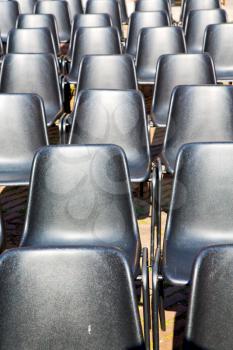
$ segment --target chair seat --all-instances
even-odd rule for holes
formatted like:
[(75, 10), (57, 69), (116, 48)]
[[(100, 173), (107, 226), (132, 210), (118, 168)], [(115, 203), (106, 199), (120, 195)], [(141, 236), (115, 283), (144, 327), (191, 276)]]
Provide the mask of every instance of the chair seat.
[(18, 169), (16, 168), (11, 171), (1, 171), (1, 168), (4, 166), (2, 165), (1, 164), (0, 171), (0, 184), (3, 186), (16, 186), (23, 185), (28, 186), (30, 181), (31, 165), (32, 163), (25, 165), (25, 167), (21, 169)]
[(150, 163), (148, 159), (148, 163), (145, 163), (145, 160), (140, 161), (142, 162), (135, 163), (131, 163), (129, 159), (128, 160), (128, 164), (129, 168), (130, 178), (131, 182), (142, 182), (147, 181), (150, 175)]
[(149, 85), (154, 84), (155, 80), (155, 71), (142, 70), (138, 70), (137, 72), (137, 76), (138, 84), (145, 84), (143, 85), (147, 84)]

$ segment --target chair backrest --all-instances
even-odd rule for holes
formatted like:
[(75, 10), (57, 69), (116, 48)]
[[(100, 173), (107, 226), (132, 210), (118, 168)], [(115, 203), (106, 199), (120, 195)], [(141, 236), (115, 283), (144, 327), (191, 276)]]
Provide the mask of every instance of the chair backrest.
[(232, 63), (233, 55), (233, 45), (230, 39), (233, 34), (233, 24), (228, 23), (226, 24), (221, 24), (211, 25), (207, 28), (205, 37), (204, 46), (204, 52), (208, 52), (211, 56), (213, 60), (215, 66), (217, 79), (220, 80), (233, 80), (233, 67)]
[(222, 9), (213, 9), (211, 10), (196, 10), (190, 11), (190, 13), (187, 20), (186, 31), (185, 35), (186, 39), (187, 49), (188, 53), (201, 53), (203, 50), (204, 37), (205, 31), (209, 24), (214, 24), (223, 23), (227, 21), (226, 11)]
[(129, 24), (128, 35), (126, 45), (126, 52), (134, 56), (136, 55), (138, 36), (140, 32), (141, 29), (148, 27), (157, 27), (168, 26), (169, 24), (169, 20), (168, 15), (166, 12), (160, 11), (156, 11), (158, 12), (136, 12), (132, 13), (130, 17)]
[(80, 14), (75, 16), (73, 21), (72, 24), (71, 35), (69, 47), (68, 52), (68, 57), (71, 58), (72, 51), (74, 38), (76, 31), (80, 28), (85, 27), (110, 27), (111, 25), (111, 19), (109, 15), (107, 14)]
[(118, 90), (131, 89), (137, 89), (137, 84), (135, 68), (133, 60), (130, 55), (91, 55), (89, 56), (85, 56), (82, 61), (80, 66), (78, 82), (77, 86), (78, 88), (78, 92), (85, 89), (114, 89)]
[(222, 245), (209, 248), (202, 251), (195, 262), (192, 281), (192, 288), (189, 303), (188, 318), (184, 343), (183, 349), (188, 350), (209, 349), (216, 350), (220, 349), (227, 350), (232, 347), (231, 327), (233, 320), (232, 297), (233, 271), (232, 267), (233, 263), (233, 245)]
[(7, 43), (6, 52), (9, 53), (50, 53), (54, 55), (56, 54), (55, 44), (54, 44), (52, 35), (49, 29), (47, 28), (20, 29), (13, 28), (9, 33)]
[(34, 11), (34, 7), (36, 3), (36, 0), (17, 0), (19, 5), (19, 12), (22, 14), (32, 14)]
[(83, 13), (82, 3), (81, 0), (65, 0), (68, 2), (71, 21), (72, 24), (74, 17), (75, 16)]
[(215, 72), (212, 59), (208, 54), (171, 54), (161, 56), (158, 62), (157, 71), (152, 104), (151, 115), (155, 125), (161, 127), (165, 127), (167, 123), (168, 114), (171, 95), (174, 88), (179, 85), (196, 85), (215, 84), (216, 82)]
[(201, 142), (225, 142), (223, 141), (233, 142), (233, 87), (229, 86), (219, 86), (181, 86), (176, 88), (173, 92), (169, 112), (168, 120), (163, 147), (162, 154), (167, 170), (172, 173), (174, 172), (176, 158), (181, 146), (188, 143)]
[(120, 10), (121, 22), (126, 24), (127, 22), (128, 24), (128, 16), (127, 11), (126, 0), (117, 0), (119, 4)]
[(0, 317), (1, 345), (2, 349), (34, 350), (38, 349), (38, 345), (44, 349), (48, 348), (52, 350), (63, 349), (111, 349), (115, 350), (124, 349), (145, 349), (134, 287), (134, 283), (132, 275), (126, 260), (120, 251), (103, 248), (93, 248), (84, 247), (80, 248), (38, 249), (13, 249), (0, 256), (0, 304), (1, 312)]
[(24, 184), (28, 185), (31, 171), (32, 161), (37, 150), (41, 147), (48, 145), (48, 138), (46, 126), (46, 121), (43, 103), (41, 99), (38, 95), (24, 94), (4, 94), (0, 93), (0, 120), (1, 124), (0, 133), (0, 162), (2, 166), (2, 170), (0, 172), (0, 181), (1, 185), (15, 185)]
[(186, 284), (190, 281), (192, 268), (196, 255), (204, 248), (212, 245), (223, 244), (233, 244), (233, 218), (232, 214), (233, 198), (232, 176), (233, 166), (233, 143), (194, 143), (183, 146), (178, 156), (176, 166), (172, 194), (171, 203), (168, 216), (164, 241), (164, 251), (163, 268), (165, 279), (174, 284)]
[(11, 29), (15, 27), (16, 21), (19, 14), (19, 6), (17, 1), (16, 1), (10, 0), (12, 1), (0, 1), (0, 28), (1, 38), (4, 43), (6, 43), (8, 34)]
[(56, 60), (52, 54), (8, 54), (4, 56), (2, 66), (0, 84), (0, 89), (1, 93), (35, 93), (42, 97), (44, 103), (47, 123), (48, 125), (52, 125), (60, 114), (63, 108), (62, 101), (61, 91), (59, 83)]
[(182, 20), (183, 26), (184, 29), (186, 26), (186, 22), (189, 14), (191, 10), (200, 10), (215, 9), (220, 8), (220, 5), (219, 0), (186, 0), (184, 4), (184, 8)]
[(47, 14), (23, 14), (18, 16), (17, 22), (16, 24), (16, 28), (22, 29), (43, 28), (48, 28), (52, 34), (57, 54), (60, 52), (59, 45), (58, 31), (55, 17), (53, 15)]
[(137, 0), (135, 4), (135, 11), (140, 12), (151, 12), (162, 11), (167, 12), (167, 13), (169, 16), (170, 17), (171, 12), (170, 5), (168, 1), (160, 0), (152, 1), (154, 0)]
[(120, 37), (117, 29), (112, 27), (87, 27), (89, 28), (82, 27), (76, 31), (73, 46), (71, 63), (70, 67), (69, 76), (71, 80), (77, 83), (80, 65), (81, 61), (85, 55), (95, 55), (99, 54), (108, 55), (121, 54), (121, 46)]
[(68, 5), (67, 1), (61, 0), (46, 0), (42, 1), (38, 1), (36, 4), (35, 9), (35, 13), (42, 14), (53, 14), (57, 22), (58, 32), (60, 42), (69, 42), (70, 38), (71, 26), (71, 22)]
[(123, 152), (117, 145), (93, 145), (71, 146), (54, 146), (46, 147), (37, 153), (33, 165), (26, 221), (21, 246), (60, 246), (64, 245), (74, 246), (81, 245), (114, 247), (124, 252), (131, 266), (140, 259), (137, 255), (137, 247), (140, 243), (136, 217), (134, 210), (126, 158)]
[(124, 90), (120, 91), (112, 90), (83, 90), (78, 96), (75, 107), (74, 114), (73, 123), (70, 136), (69, 143), (74, 144), (115, 144), (121, 146), (126, 155), (131, 179), (133, 182), (147, 180), (150, 170), (150, 152), (147, 121), (145, 107), (143, 96), (139, 91), (131, 90)]
[(138, 42), (136, 58), (136, 66), (137, 78), (139, 83), (153, 84), (155, 80), (157, 63), (160, 56), (165, 54), (186, 53), (186, 47), (184, 38), (183, 31), (180, 27), (171, 27), (144, 28), (140, 32), (138, 39)]
[(100, 0), (88, 0), (87, 2), (86, 9), (86, 13), (89, 14), (97, 14), (104, 13), (109, 15), (112, 21), (113, 26), (114, 26), (118, 29), (121, 36), (122, 36), (121, 20), (120, 11), (120, 7), (118, 1)]

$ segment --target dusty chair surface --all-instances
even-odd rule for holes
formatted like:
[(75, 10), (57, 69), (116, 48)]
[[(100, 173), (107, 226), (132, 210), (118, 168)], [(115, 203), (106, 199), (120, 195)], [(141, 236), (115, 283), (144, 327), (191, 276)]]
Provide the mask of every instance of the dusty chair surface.
[(145, 349), (137, 304), (135, 295), (133, 278), (127, 262), (120, 251), (104, 248), (89, 247), (75, 248), (61, 248), (54, 249), (29, 249), (25, 248), (11, 250), (0, 256), (0, 329), (1, 333), (0, 346), (3, 349), (13, 350), (38, 349), (38, 343), (41, 348), (54, 350), (79, 348), (86, 349), (112, 349), (116, 350), (135, 349)]
[(168, 54), (160, 57), (157, 66), (157, 71), (153, 97), (151, 111), (151, 117), (155, 125), (159, 127), (166, 127), (170, 101), (172, 92), (175, 87), (181, 85), (190, 85), (215, 84), (216, 82), (215, 72), (213, 62), (211, 58), (208, 54)]
[(230, 39), (233, 34), (233, 24), (229, 23), (225, 24), (220, 24), (212, 25), (208, 26), (206, 33), (204, 45), (204, 51), (209, 53), (213, 59), (216, 71), (216, 75), (218, 80), (233, 80), (233, 67), (232, 63), (233, 55), (233, 45)]

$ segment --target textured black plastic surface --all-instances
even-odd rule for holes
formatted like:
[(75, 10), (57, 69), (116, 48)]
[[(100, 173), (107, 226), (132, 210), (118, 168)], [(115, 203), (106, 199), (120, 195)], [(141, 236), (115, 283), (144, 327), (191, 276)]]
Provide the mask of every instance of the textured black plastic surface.
[(75, 16), (83, 13), (82, 2), (81, 0), (65, 0), (67, 1), (70, 14), (71, 23), (72, 23)]
[(219, 0), (186, 0), (184, 4), (184, 10), (182, 16), (183, 14), (182, 20), (184, 29), (186, 26), (187, 18), (191, 10), (203, 10), (220, 8), (220, 4)]
[(55, 120), (61, 115), (63, 108), (61, 92), (58, 77), (56, 60), (52, 54), (8, 54), (4, 56), (2, 65), (0, 85), (0, 91), (6, 93), (35, 93), (42, 97), (44, 103), (47, 123), (48, 125), (52, 125)]
[(85, 27), (107, 27), (111, 26), (111, 20), (109, 15), (107, 14), (80, 14), (75, 16), (73, 21), (72, 24), (71, 35), (69, 47), (68, 52), (68, 57), (71, 58), (73, 45), (74, 38), (76, 31), (80, 28)]
[(15, 27), (16, 21), (19, 14), (19, 6), (17, 1), (0, 1), (0, 28), (1, 38), (4, 43), (7, 41), (8, 32), (13, 28)]
[(5, 239), (4, 230), (2, 216), (0, 211), (0, 252), (2, 252), (4, 250), (5, 246)]
[(173, 187), (171, 203), (168, 218), (164, 241), (164, 253), (163, 268), (165, 279), (174, 284), (184, 285), (190, 282), (191, 272), (195, 257), (204, 248), (212, 245), (223, 244), (233, 244), (233, 218), (232, 214), (233, 192), (232, 182), (233, 154), (233, 143), (213, 143), (207, 144), (191, 144), (184, 146), (179, 154), (177, 162)]
[(233, 282), (232, 278), (233, 274), (233, 245), (226, 245), (224, 246), (218, 246), (206, 249), (199, 256), (196, 262), (193, 274), (193, 279), (191, 295), (188, 316), (188, 321), (185, 340), (184, 350), (194, 350), (207, 349), (216, 350), (220, 349), (224, 350), (228, 350), (232, 348), (232, 324), (233, 320), (232, 303), (232, 286)]
[(226, 24), (218, 24), (209, 26), (206, 32), (204, 47), (204, 51), (209, 53), (213, 59), (216, 71), (217, 79), (220, 80), (233, 80), (233, 47), (231, 39), (233, 34), (233, 23), (228, 23)]
[(101, 90), (84, 90), (78, 96), (75, 108), (74, 115), (73, 124), (70, 137), (70, 143), (75, 144), (116, 144), (122, 147), (125, 152), (127, 158), (131, 180), (134, 182), (140, 182), (148, 179), (150, 172), (150, 153), (148, 131), (146, 114), (144, 101), (141, 93), (137, 91), (129, 90), (116, 91), (112, 90), (107, 91)]
[(140, 253), (141, 248), (136, 216), (134, 210), (126, 159), (120, 148), (116, 146), (92, 146), (72, 146), (55, 146), (43, 148), (37, 155), (33, 166), (27, 213), (24, 232), (21, 245), (26, 246), (74, 246), (81, 245), (114, 247), (124, 252), (134, 274), (138, 273)]
[(42, 14), (53, 14), (57, 22), (58, 32), (60, 42), (69, 42), (70, 38), (71, 28), (71, 20), (67, 1), (60, 0), (56, 0), (50, 1), (47, 0), (43, 1), (38, 1), (35, 7), (35, 13)]
[(18, 0), (19, 8), (19, 12), (22, 14), (32, 14), (34, 9), (35, 3), (36, 5), (36, 0)]
[(35, 249), (14, 249), (3, 254), (0, 258), (0, 330), (1, 334), (0, 343), (0, 349), (16, 350), (35, 350), (39, 349), (50, 350), (78, 349), (89, 350), (109, 349), (118, 350), (138, 349), (145, 350), (134, 288), (134, 282), (128, 264), (120, 252), (115, 250), (98, 248), (86, 248)]
[(160, 0), (155, 0), (157, 1), (151, 0), (137, 0), (135, 4), (135, 11), (142, 12), (151, 12), (162, 11), (167, 12), (170, 16), (170, 8), (169, 3), (168, 1)]
[(104, 13), (109, 15), (112, 21), (113, 26), (114, 26), (118, 29), (121, 36), (122, 36), (121, 20), (120, 13), (120, 6), (118, 2), (117, 1), (101, 0), (88, 0), (87, 2), (86, 9), (86, 13), (89, 14), (99, 14)]
[(168, 54), (160, 57), (157, 67), (157, 71), (152, 103), (151, 114), (152, 119), (155, 125), (162, 127), (166, 126), (167, 122), (169, 107), (172, 92), (175, 87), (179, 85), (187, 85), (216, 84), (216, 78), (212, 58), (207, 54)]
[(114, 89), (118, 90), (131, 89), (137, 89), (137, 85), (136, 74), (134, 63), (132, 57), (129, 55), (91, 55), (84, 57), (81, 63), (79, 74), (78, 85), (78, 92), (85, 89)]
[[(66, 78), (69, 82), (77, 83), (79, 72), (80, 65), (81, 61), (85, 55), (95, 55), (99, 54), (108, 55), (121, 54), (121, 48), (120, 37), (117, 29), (112, 27), (97, 27), (87, 28), (83, 27), (79, 28), (75, 35), (73, 44), (72, 57), (69, 73)], [(114, 69), (114, 67), (111, 68)]]
[(50, 53), (55, 55), (56, 51), (55, 46), (51, 32), (48, 28), (37, 28), (35, 29), (12, 29), (9, 33), (7, 41), (6, 53)]
[(56, 53), (59, 54), (59, 46), (58, 31), (55, 17), (53, 15), (47, 14), (22, 14), (24, 15), (19, 15), (17, 20), (16, 27), (17, 28), (21, 29), (42, 28), (47, 28), (50, 30), (53, 37), (54, 42), (56, 50)]
[(187, 21), (185, 32), (186, 41), (187, 49), (188, 53), (200, 53), (203, 51), (204, 37), (205, 31), (208, 25), (213, 24), (223, 23), (227, 21), (226, 12), (222, 9), (215, 9), (211, 10), (196, 10), (190, 11)]
[(175, 89), (172, 96), (168, 120), (162, 153), (163, 161), (168, 171), (172, 173), (174, 172), (176, 158), (179, 150), (183, 144), (195, 142), (233, 142), (233, 86), (180, 86)]
[(46, 127), (46, 123), (44, 109), (42, 101), (37, 95), (4, 94), (0, 94), (0, 120), (1, 124), (0, 133), (0, 184), (8, 186), (11, 185), (28, 185), (29, 181), (33, 157), (39, 148), (48, 144), (48, 139)]
[(157, 27), (168, 26), (169, 24), (169, 18), (167, 12), (158, 11), (156, 12), (135, 12), (130, 16), (128, 34), (126, 45), (126, 52), (134, 56), (136, 55), (138, 36), (142, 28), (151, 27)]
[(138, 39), (138, 44), (136, 58), (136, 68), (138, 83), (143, 84), (154, 84), (155, 80), (157, 63), (160, 56), (166, 54), (185, 53), (186, 49), (184, 37), (182, 29), (179, 27), (159, 27), (157, 28), (145, 28), (141, 30)]

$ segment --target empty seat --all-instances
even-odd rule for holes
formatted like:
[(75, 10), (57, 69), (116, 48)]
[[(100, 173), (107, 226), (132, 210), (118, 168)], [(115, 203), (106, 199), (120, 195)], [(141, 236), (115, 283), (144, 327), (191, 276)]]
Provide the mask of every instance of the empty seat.
[(81, 0), (65, 0), (68, 2), (71, 21), (71, 23), (72, 23), (75, 16), (83, 13), (82, 3)]
[(85, 55), (98, 54), (108, 55), (121, 54), (121, 46), (119, 34), (116, 28), (108, 27), (91, 27), (86, 28), (82, 27), (76, 31), (74, 39), (72, 54), (71, 62), (69, 72), (66, 77), (66, 81), (77, 84), (78, 77), (80, 65), (81, 61)]
[(48, 144), (48, 140), (44, 108), (42, 100), (37, 95), (25, 94), (4, 94), (0, 93), (0, 119), (1, 123), (0, 134), (0, 184), (5, 186), (28, 185), (31, 171), (32, 161), (36, 152), (39, 148)]
[(232, 62), (233, 58), (233, 44), (230, 39), (233, 34), (233, 24), (227, 23), (229, 24), (220, 24), (208, 26), (206, 33), (204, 45), (204, 51), (209, 53), (213, 59), (216, 71), (216, 75), (218, 80), (233, 80), (233, 66)]
[(208, 54), (168, 54), (160, 57), (157, 67), (157, 71), (152, 104), (151, 113), (151, 117), (155, 125), (161, 127), (165, 127), (167, 123), (168, 114), (171, 95), (174, 88), (179, 85), (188, 85), (215, 84), (216, 82), (215, 72), (212, 59)]
[(233, 257), (233, 245), (214, 246), (202, 251), (198, 257), (195, 264), (192, 281), (192, 287), (189, 305), (188, 317), (185, 337), (183, 349), (188, 350), (209, 349), (216, 350), (220, 349), (225, 350), (231, 349), (232, 345), (232, 336), (231, 338), (233, 316), (232, 301), (232, 279), (233, 273), (232, 269)]
[(58, 33), (60, 42), (69, 42), (70, 38), (71, 26), (69, 10), (67, 1), (59, 0), (55, 0), (51, 1), (50, 0), (46, 0), (42, 1), (38, 1), (36, 4), (35, 9), (35, 13), (40, 14), (53, 14), (56, 20), (58, 29)]
[(19, 5), (19, 12), (22, 14), (32, 14), (34, 11), (34, 7), (36, 3), (36, 0), (17, 0), (17, 1)]
[(80, 28), (85, 27), (110, 27), (111, 25), (111, 19), (109, 15), (107, 14), (80, 14), (75, 16), (73, 21), (72, 24), (71, 35), (69, 47), (67, 57), (71, 59), (73, 44), (74, 38), (76, 31)]
[(7, 43), (6, 52), (9, 53), (50, 53), (54, 55), (56, 54), (55, 44), (54, 43), (51, 32), (48, 28), (37, 28), (35, 29), (12, 29), (9, 33)]
[(170, 173), (174, 173), (175, 163), (179, 150), (184, 144), (196, 142), (225, 142), (223, 141), (233, 142), (233, 117), (232, 113), (233, 107), (233, 87), (229, 86), (180, 86), (175, 89), (172, 96), (162, 153), (163, 162)]
[(44, 349), (56, 350), (61, 349), (91, 349), (96, 350), (108, 348), (113, 350), (138, 349), (145, 349), (134, 287), (134, 282), (126, 260), (120, 251), (109, 249), (85, 247), (81, 248), (35, 249), (13, 249), (3, 254), (0, 258), (0, 304), (1, 312), (0, 316), (1, 348), (11, 350), (38, 349), (38, 345)]
[(113, 26), (115, 26), (119, 31), (121, 37), (122, 35), (121, 20), (119, 3), (117, 1), (101, 0), (88, 0), (87, 2), (86, 9), (86, 13), (89, 14), (99, 14), (104, 13), (109, 15), (112, 21)]
[(185, 29), (188, 16), (191, 10), (200, 10), (215, 9), (220, 8), (220, 5), (219, 0), (186, 0), (184, 4), (184, 8), (182, 16), (182, 20), (183, 26)]
[(186, 49), (184, 37), (182, 29), (179, 27), (160, 27), (156, 28), (143, 28), (140, 32), (138, 40), (137, 52), (136, 57), (136, 68), (138, 83), (141, 84), (154, 84), (155, 80), (157, 63), (158, 60), (161, 55), (166, 54), (185, 53)]
[(88, 56), (85, 56), (82, 61), (80, 67), (77, 88), (78, 86), (78, 92), (85, 89), (114, 89), (118, 90), (127, 89), (137, 89), (137, 84), (135, 68), (133, 60), (130, 55), (92, 55)]
[(57, 62), (52, 54), (8, 54), (4, 56), (2, 66), (0, 88), (1, 93), (35, 93), (42, 97), (44, 103), (47, 125), (50, 126), (63, 114), (63, 107), (61, 90), (58, 77), (57, 66)]
[(183, 286), (190, 283), (193, 264), (198, 253), (204, 248), (219, 244), (233, 244), (233, 218), (232, 214), (233, 198), (232, 176), (233, 166), (233, 143), (194, 143), (192, 144), (184, 145), (180, 151), (177, 160), (171, 202), (165, 232), (163, 250), (163, 255), (161, 255), (161, 243), (158, 247), (156, 255), (153, 273), (154, 318), (154, 329), (155, 339), (158, 339), (158, 323), (156, 322), (158, 313), (158, 294), (162, 295), (162, 288), (164, 283), (169, 284)]
[(3, 43), (6, 43), (8, 34), (11, 29), (15, 27), (16, 21), (19, 14), (19, 6), (17, 1), (0, 1), (0, 28), (1, 38)]
[(158, 11), (156, 12), (134, 12), (130, 17), (129, 25), (128, 34), (126, 45), (126, 52), (134, 56), (136, 55), (138, 36), (140, 32), (141, 29), (148, 27), (157, 27), (168, 26), (169, 24), (169, 19), (167, 13), (162, 11)]
[(223, 23), (227, 21), (226, 12), (222, 9), (213, 9), (211, 10), (198, 10), (190, 11), (187, 21), (185, 32), (186, 41), (187, 49), (188, 53), (200, 53), (203, 51), (203, 47), (204, 37), (205, 31), (208, 25), (212, 24)]
[(16, 24), (16, 28), (22, 29), (41, 28), (47, 28), (50, 30), (53, 37), (54, 42), (56, 50), (57, 55), (58, 54), (60, 53), (59, 44), (58, 31), (55, 17), (53, 15), (47, 14), (23, 14), (18, 16), (17, 22)]
[(154, 1), (152, 0), (137, 0), (135, 4), (135, 11), (140, 12), (151, 12), (162, 11), (167, 12), (167, 13), (171, 19), (171, 10), (169, 1), (159, 0)]

